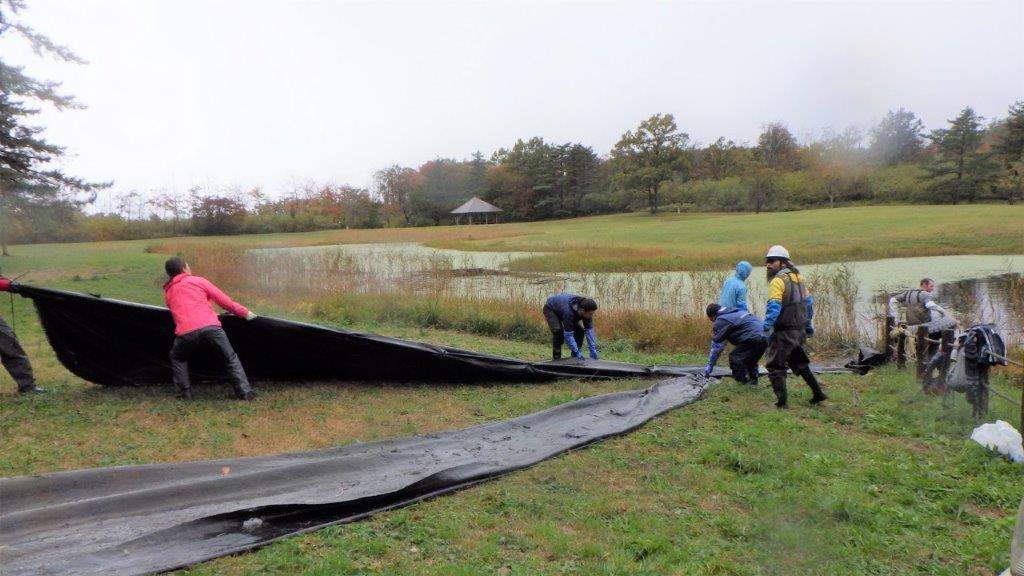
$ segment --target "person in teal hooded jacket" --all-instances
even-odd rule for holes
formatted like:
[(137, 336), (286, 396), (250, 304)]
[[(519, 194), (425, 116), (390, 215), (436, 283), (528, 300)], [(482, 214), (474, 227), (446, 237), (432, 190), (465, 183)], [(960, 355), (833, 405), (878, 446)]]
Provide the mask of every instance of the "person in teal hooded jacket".
[(723, 285), (719, 303), (722, 308), (733, 308), (749, 312), (747, 302), (748, 289), (745, 282), (752, 270), (752, 265), (746, 261), (741, 261), (736, 264), (735, 273), (727, 278)]

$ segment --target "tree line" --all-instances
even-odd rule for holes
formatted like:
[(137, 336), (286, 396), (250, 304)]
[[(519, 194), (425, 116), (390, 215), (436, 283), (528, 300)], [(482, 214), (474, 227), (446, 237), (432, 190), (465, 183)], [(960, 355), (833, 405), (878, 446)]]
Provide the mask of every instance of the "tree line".
[(721, 137), (708, 145), (695, 145), (670, 114), (656, 114), (624, 133), (609, 153), (601, 155), (582, 143), (553, 143), (536, 136), (485, 155), (478, 151), (466, 160), (439, 158), (415, 167), (392, 165), (378, 170), (369, 189), (321, 181), (298, 185), (276, 198), (259, 188), (214, 192), (193, 188), (183, 195), (165, 192), (144, 196), (136, 192), (117, 193), (111, 211), (87, 216), (76, 202), (60, 202), (25, 206), (13, 223), (11, 237), (20, 242), (120, 239), (187, 234), (197, 235), (307, 231), (320, 229), (439, 225), (451, 222), (450, 211), (474, 195), (503, 208), (504, 221), (527, 221), (629, 211), (777, 211), (860, 203), (951, 203), (993, 201), (1012, 203), (1024, 196), (1024, 101), (1011, 105), (1005, 118), (987, 123), (968, 106), (944, 127), (927, 132), (913, 111), (893, 110), (866, 134), (854, 128), (826, 132), (802, 144), (782, 122), (767, 124), (754, 144), (739, 144)]
[[(99, 214), (84, 210), (109, 183), (89, 183), (52, 168), (65, 150), (43, 139), (41, 127), (30, 125), (41, 103), (61, 109), (81, 107), (72, 97), (59, 93), (59, 83), (32, 78), (0, 59), (0, 240), (5, 252), (7, 243), (122, 239), (189, 234), (200, 235), (305, 231), (321, 229), (436, 225), (451, 222), (450, 211), (475, 195), (501, 208), (504, 221), (529, 221), (628, 211), (777, 211), (860, 203), (950, 203), (990, 201), (1013, 203), (1024, 196), (1024, 100), (1010, 105), (1006, 117), (987, 121), (967, 106), (941, 128), (927, 131), (915, 113), (902, 108), (892, 111), (866, 133), (854, 127), (838, 132), (831, 130), (800, 142), (783, 122), (767, 123), (754, 143), (737, 143), (722, 137), (707, 145), (694, 142), (671, 114), (656, 114), (623, 133), (612, 149), (600, 154), (586, 144), (549, 142), (540, 137), (519, 140), (488, 155), (477, 150), (469, 159), (436, 158), (417, 167), (393, 165), (377, 170), (368, 189), (330, 182), (307, 182), (270, 197), (262, 188), (217, 190), (189, 189), (187, 193), (123, 191), (115, 195), (115, 204)], [(70, 63), (82, 63), (75, 54), (17, 21), (24, 0), (0, 0), (0, 33), (14, 31), (40, 52)]]

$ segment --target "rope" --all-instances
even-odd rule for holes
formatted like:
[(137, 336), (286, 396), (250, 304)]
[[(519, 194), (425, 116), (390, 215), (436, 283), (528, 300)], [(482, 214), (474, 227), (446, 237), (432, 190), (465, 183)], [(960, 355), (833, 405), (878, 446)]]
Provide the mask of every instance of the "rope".
[(1018, 407), (1022, 406), (1017, 400), (1011, 397), (1000, 392), (994, 388), (990, 384), (988, 387), (991, 392), (997, 396), (1005, 400)]
[(989, 351), (988, 354), (998, 359), (1002, 360), (1019, 367), (1024, 367), (1024, 363), (1019, 362), (1010, 358), (1003, 356), (993, 352)]
[(941, 340), (938, 340), (925, 337), (920, 338), (913, 333), (911, 333), (907, 327), (897, 327), (890, 332), (890, 336), (897, 335), (903, 335), (908, 338), (916, 340), (919, 339), (932, 343), (941, 344)]
[[(14, 300), (14, 293), (12, 290), (9, 294), (10, 298), (11, 320), (11, 328), (13, 333), (17, 336), (16, 329), (15, 309)], [(10, 280), (12, 283), (32, 272), (29, 270), (15, 277)]]
[[(907, 327), (896, 327), (890, 332), (890, 336), (899, 335), (903, 335), (908, 338), (913, 339), (919, 339), (915, 334), (911, 333)], [(990, 351), (987, 353), (994, 357), (1019, 367), (1024, 367), (1024, 363), (1015, 360)], [(924, 337), (920, 339), (933, 343), (942, 344), (941, 340), (936, 340)], [(952, 344), (953, 348), (957, 348), (958, 345), (955, 340)], [(894, 348), (894, 345), (890, 345), (890, 348)]]

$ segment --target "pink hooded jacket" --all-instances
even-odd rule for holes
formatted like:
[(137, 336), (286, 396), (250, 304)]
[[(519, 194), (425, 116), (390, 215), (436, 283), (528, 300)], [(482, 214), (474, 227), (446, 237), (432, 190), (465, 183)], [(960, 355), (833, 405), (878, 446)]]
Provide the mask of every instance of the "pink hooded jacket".
[(179, 336), (207, 326), (222, 326), (220, 322), (209, 301), (216, 302), (219, 306), (238, 317), (244, 318), (250, 313), (247, 308), (235, 302), (207, 279), (182, 272), (173, 278), (164, 286), (165, 294), (165, 301), (172, 314), (175, 324), (175, 334)]

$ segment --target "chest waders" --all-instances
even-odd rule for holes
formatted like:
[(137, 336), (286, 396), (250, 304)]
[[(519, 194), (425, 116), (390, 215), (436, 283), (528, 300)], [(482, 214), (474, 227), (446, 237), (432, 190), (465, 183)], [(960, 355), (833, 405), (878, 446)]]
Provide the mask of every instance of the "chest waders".
[[(955, 324), (952, 318), (944, 317), (932, 322), (931, 314), (926, 305), (929, 300), (928, 293), (920, 289), (910, 289), (896, 296), (896, 301), (903, 304), (906, 324), (916, 327), (914, 338), (914, 345), (916, 357), (916, 376), (919, 382), (927, 384), (925, 373), (929, 362), (940, 350), (939, 341), (946, 328), (952, 328)], [(894, 355), (898, 369), (905, 369), (907, 360), (907, 336), (901, 332), (896, 338)], [(886, 319), (886, 338), (888, 343), (889, 335), (894, 326), (891, 319)], [(889, 343), (890, 351), (894, 344)]]
[(797, 275), (788, 269), (783, 269), (775, 276), (784, 282), (784, 286), (779, 317), (770, 336), (767, 354), (767, 367), (771, 384), (777, 399), (776, 406), (780, 408), (788, 408), (787, 370), (792, 370), (794, 374), (801, 376), (814, 393), (810, 401), (813, 405), (828, 399), (809, 366), (809, 359), (803, 347), (806, 337), (805, 331), (807, 324), (806, 291), (802, 282)]
[(906, 307), (906, 324), (913, 325), (926, 324), (931, 320), (930, 313), (925, 305), (926, 299), (924, 291), (919, 289), (905, 291), (900, 299)]

